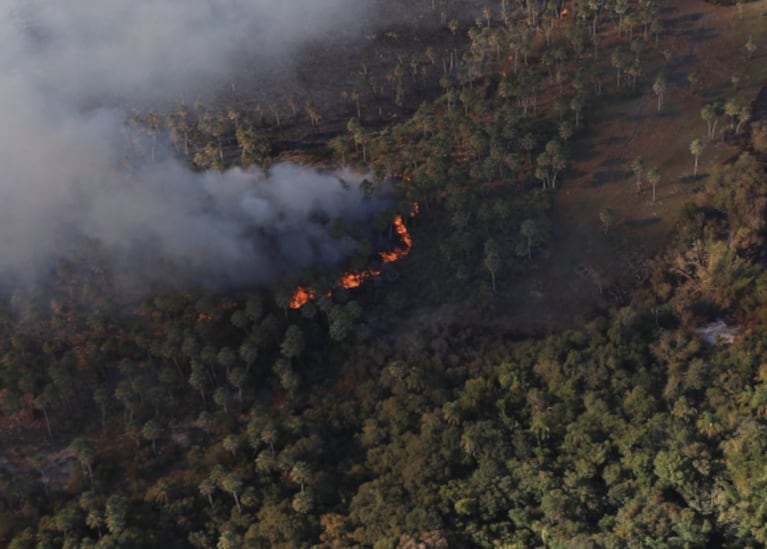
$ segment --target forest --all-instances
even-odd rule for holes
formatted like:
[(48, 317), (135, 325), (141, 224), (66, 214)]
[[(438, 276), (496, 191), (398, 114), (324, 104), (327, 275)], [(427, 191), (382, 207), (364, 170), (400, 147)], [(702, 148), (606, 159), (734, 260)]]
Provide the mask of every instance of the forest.
[[(171, 158), (196, 174), (269, 172), (294, 163), (324, 174), (357, 173), (362, 204), (373, 204), (364, 220), (315, 214), (312, 222), (348, 253), (341, 259), (290, 268), (262, 284), (190, 284), (168, 263), (169, 275), (126, 290), (122, 265), (110, 261), (108, 245), (85, 236), (35, 284), (3, 283), (0, 304), (0, 545), (12, 549), (201, 548), (293, 548), (762, 547), (767, 540), (767, 173), (767, 3), (642, 0), (515, 1), (426, 0), (412, 3), (406, 22), (390, 23), (332, 69), (349, 73), (324, 90), (265, 98), (240, 83), (206, 98), (132, 106), (120, 122), (120, 168), (131, 175)], [(254, 239), (273, 235), (260, 226)]]

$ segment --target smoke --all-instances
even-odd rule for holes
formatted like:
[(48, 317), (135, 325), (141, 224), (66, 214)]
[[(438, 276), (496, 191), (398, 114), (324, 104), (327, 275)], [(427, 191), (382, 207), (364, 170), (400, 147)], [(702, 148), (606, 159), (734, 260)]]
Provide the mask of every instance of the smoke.
[[(0, 149), (0, 273), (24, 279), (40, 277), (56, 259), (88, 241), (113, 260), (122, 277), (158, 281), (166, 279), (210, 286), (266, 282), (294, 268), (338, 261), (353, 249), (350, 240), (329, 237), (329, 221), (340, 216), (358, 222), (378, 207), (359, 193), (352, 174), (343, 175), (351, 184), (340, 184), (337, 174), (325, 174), (292, 165), (275, 165), (267, 177), (258, 171), (196, 172), (169, 156), (141, 167), (125, 168), (121, 130), (129, 107), (171, 102), (201, 94), (243, 70), (266, 75), (278, 65), (282, 71), (302, 45), (330, 34), (337, 38), (343, 29), (356, 29), (369, 9), (363, 0), (68, 0), (0, 0), (0, 104), (4, 105)], [(363, 30), (348, 30), (348, 39)]]

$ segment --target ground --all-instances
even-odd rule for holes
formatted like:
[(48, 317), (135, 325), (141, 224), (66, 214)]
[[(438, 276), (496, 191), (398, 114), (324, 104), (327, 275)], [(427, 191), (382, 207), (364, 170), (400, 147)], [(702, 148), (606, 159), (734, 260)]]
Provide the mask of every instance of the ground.
[[(554, 196), (553, 237), (549, 249), (534, 260), (533, 275), (502, 291), (510, 303), (503, 324), (517, 331), (548, 331), (576, 325), (597, 309), (619, 305), (638, 278), (647, 259), (660, 251), (672, 233), (680, 206), (688, 201), (698, 201), (709, 168), (735, 155), (738, 148), (718, 141), (707, 145), (701, 158), (698, 179), (692, 179), (693, 158), (688, 149), (693, 138), (705, 136), (706, 124), (699, 115), (702, 107), (713, 100), (735, 97), (740, 105), (749, 105), (767, 81), (767, 0), (744, 5), (742, 19), (736, 7), (715, 6), (699, 0), (664, 1), (663, 22), (673, 36), (661, 37), (658, 50), (649, 54), (651, 67), (645, 66), (637, 95), (611, 99), (598, 106), (588, 120), (588, 129), (571, 144), (572, 163), (561, 188)], [(638, 196), (630, 161), (640, 155), (648, 166), (657, 166), (662, 176), (654, 203), (647, 182)], [(662, 112), (657, 114), (657, 99), (651, 88), (655, 75), (662, 70), (668, 77), (668, 87)], [(605, 208), (614, 209), (616, 224), (605, 234), (598, 213)], [(744, 46), (750, 34), (759, 46), (752, 59), (748, 60)], [(686, 75), (694, 69), (702, 76), (696, 90), (690, 88)], [(737, 92), (730, 80), (734, 72), (741, 77)], [(599, 55), (609, 55), (608, 47)], [(720, 128), (726, 117), (720, 117)]]

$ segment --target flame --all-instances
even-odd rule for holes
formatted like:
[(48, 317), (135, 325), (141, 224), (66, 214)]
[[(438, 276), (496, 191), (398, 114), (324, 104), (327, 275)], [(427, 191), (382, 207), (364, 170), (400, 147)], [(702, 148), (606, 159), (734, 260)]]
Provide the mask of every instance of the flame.
[[(383, 264), (396, 261), (409, 254), (413, 244), (412, 239), (401, 215), (397, 214), (391, 223), (404, 246), (387, 252), (378, 252)], [(367, 279), (381, 274), (380, 270), (369, 268), (361, 271), (351, 271), (343, 274), (336, 286), (346, 289), (358, 288)], [(308, 302), (313, 300), (317, 297), (312, 290), (303, 286), (298, 286), (295, 291), (289, 304), (291, 309), (298, 309)], [(420, 208), (418, 203), (414, 201), (409, 217), (415, 217), (419, 212)], [(325, 295), (332, 296), (332, 291), (328, 290)]]
[(561, 12), (561, 16), (566, 16), (569, 12), (568, 8), (563, 8)]
[(358, 287), (367, 279), (381, 274), (381, 271), (374, 269), (369, 269), (362, 271), (345, 273), (337, 285), (345, 289), (349, 289)]
[[(386, 252), (379, 252), (379, 255), (384, 263), (396, 261), (409, 254), (412, 247), (412, 239), (405, 225), (401, 215), (396, 215), (392, 223), (396, 231), (405, 247)], [(417, 211), (415, 207), (413, 211)]]
[(314, 293), (310, 290), (302, 286), (298, 286), (295, 291), (290, 302), (289, 307), (293, 309), (298, 309), (309, 301), (314, 299), (315, 297)]

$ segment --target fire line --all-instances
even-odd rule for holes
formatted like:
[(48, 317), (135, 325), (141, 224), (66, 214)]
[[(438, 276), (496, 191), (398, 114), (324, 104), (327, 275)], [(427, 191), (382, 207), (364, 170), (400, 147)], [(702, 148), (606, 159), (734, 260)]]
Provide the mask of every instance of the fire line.
[[(398, 235), (403, 246), (390, 251), (379, 252), (379, 256), (384, 264), (397, 261), (410, 253), (413, 244), (412, 239), (401, 215), (397, 214), (393, 219), (392, 226)], [(382, 274), (380, 270), (369, 268), (361, 271), (351, 271), (343, 274), (336, 286), (346, 289), (360, 287), (366, 279)], [(315, 292), (304, 286), (298, 286), (294, 292), (289, 307), (293, 309), (298, 309), (316, 298)], [(414, 202), (410, 214), (411, 218), (419, 213), (419, 204)], [(332, 295), (332, 291), (328, 291), (327, 296)]]

